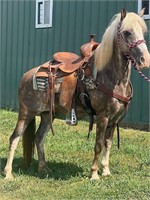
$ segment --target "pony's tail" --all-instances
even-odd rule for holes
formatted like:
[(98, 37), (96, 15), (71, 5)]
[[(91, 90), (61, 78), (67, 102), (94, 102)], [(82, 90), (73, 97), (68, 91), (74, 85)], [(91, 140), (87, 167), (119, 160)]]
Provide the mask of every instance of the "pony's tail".
[(22, 139), (23, 148), (23, 152), (24, 164), (26, 168), (29, 168), (31, 163), (32, 158), (34, 154), (35, 140), (35, 132), (36, 128), (35, 117), (28, 125), (23, 135), (23, 141)]

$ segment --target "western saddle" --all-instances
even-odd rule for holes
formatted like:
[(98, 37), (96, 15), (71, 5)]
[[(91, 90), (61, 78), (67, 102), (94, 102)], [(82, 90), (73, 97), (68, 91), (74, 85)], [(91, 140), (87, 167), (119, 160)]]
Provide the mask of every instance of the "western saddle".
[[(98, 47), (99, 43), (95, 42), (94, 40), (95, 34), (90, 35), (91, 41), (81, 46), (80, 51), (82, 56), (78, 56), (77, 54), (69, 52), (60, 52), (56, 53), (53, 55), (53, 59), (39, 66), (37, 71), (33, 78), (33, 88), (36, 90), (47, 91), (47, 95), (50, 107), (50, 113), (53, 114), (55, 113), (55, 109), (54, 100), (55, 93), (60, 93), (60, 105), (64, 107), (68, 112), (66, 118), (66, 123), (70, 125), (75, 125), (77, 124), (77, 120), (75, 112), (75, 91), (78, 84), (80, 89), (80, 93), (84, 93), (84, 89), (83, 87), (82, 80), (84, 79), (84, 75), (87, 76), (91, 76), (92, 72), (92, 70), (91, 66), (92, 66), (94, 50)], [(51, 118), (52, 120), (52, 115)]]

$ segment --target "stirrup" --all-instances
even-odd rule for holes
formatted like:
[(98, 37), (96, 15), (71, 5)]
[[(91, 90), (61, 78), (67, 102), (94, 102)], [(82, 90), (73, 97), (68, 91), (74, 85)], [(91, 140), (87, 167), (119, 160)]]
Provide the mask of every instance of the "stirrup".
[(75, 109), (72, 109), (70, 113), (69, 111), (66, 116), (66, 124), (71, 125), (69, 126), (73, 126), (77, 125), (77, 117), (76, 116)]

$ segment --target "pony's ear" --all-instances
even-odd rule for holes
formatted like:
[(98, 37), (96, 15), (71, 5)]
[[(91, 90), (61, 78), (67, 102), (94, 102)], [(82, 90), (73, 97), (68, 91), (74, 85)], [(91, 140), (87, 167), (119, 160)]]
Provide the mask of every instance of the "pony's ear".
[(125, 9), (123, 8), (121, 11), (121, 21), (126, 17), (126, 13), (127, 13)]
[(146, 7), (145, 9), (145, 7), (137, 14), (141, 17), (144, 15)]

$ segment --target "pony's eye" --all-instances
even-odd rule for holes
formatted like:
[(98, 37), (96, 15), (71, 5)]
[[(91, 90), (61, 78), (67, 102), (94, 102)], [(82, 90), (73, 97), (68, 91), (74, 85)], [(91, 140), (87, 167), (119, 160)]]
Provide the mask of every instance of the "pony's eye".
[(131, 32), (129, 31), (124, 31), (124, 35), (127, 37), (131, 35)]

